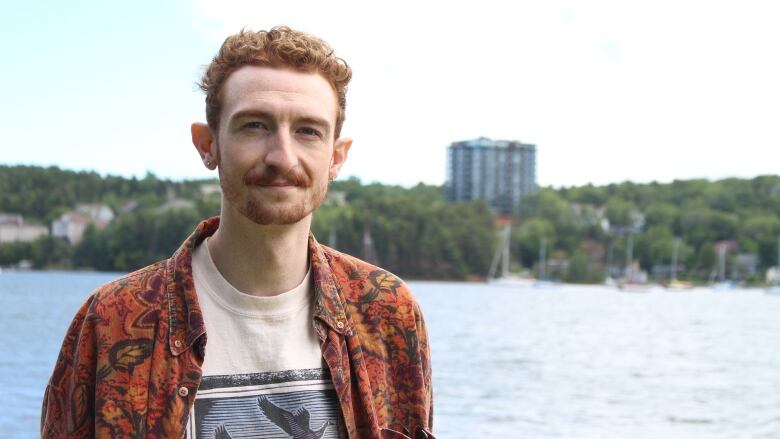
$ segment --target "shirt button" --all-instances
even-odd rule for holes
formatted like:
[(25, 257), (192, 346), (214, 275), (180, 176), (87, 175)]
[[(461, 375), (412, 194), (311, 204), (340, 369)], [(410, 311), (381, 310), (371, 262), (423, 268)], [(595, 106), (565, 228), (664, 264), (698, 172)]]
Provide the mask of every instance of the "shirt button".
[(179, 388), (178, 391), (179, 396), (183, 397), (187, 397), (189, 393), (189, 389), (187, 387), (183, 386)]
[(345, 328), (343, 327), (345, 326), (343, 321), (338, 321), (336, 324), (337, 328), (341, 329)]
[(179, 348), (183, 345), (182, 344), (181, 340), (178, 340), (178, 339), (174, 341), (174, 346), (178, 348)]

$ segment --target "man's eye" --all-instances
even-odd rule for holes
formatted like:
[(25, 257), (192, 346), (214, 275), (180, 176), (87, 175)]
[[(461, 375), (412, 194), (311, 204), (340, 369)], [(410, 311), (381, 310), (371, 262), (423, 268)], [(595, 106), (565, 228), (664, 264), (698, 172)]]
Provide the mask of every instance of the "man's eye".
[(305, 127), (303, 127), (298, 130), (302, 135), (308, 136), (321, 137), (319, 131), (313, 128)]
[(244, 124), (243, 128), (248, 129), (260, 129), (265, 128), (264, 124), (262, 122), (256, 121), (252, 121), (245, 124)]

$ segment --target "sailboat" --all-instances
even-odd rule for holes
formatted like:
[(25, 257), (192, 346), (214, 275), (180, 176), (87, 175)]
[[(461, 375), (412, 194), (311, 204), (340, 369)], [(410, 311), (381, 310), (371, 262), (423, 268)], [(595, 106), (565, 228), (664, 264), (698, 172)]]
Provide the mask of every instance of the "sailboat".
[[(532, 286), (535, 280), (526, 278), (514, 273), (510, 273), (509, 269), (510, 261), (510, 248), (511, 226), (509, 222), (506, 222), (501, 233), (499, 240), (499, 244), (493, 258), (487, 280), (489, 284), (514, 287), (523, 286)], [(501, 266), (501, 270), (500, 274), (496, 273), (499, 267), (499, 262)]]
[(628, 239), (626, 255), (626, 266), (623, 278), (619, 280), (618, 285), (620, 290), (628, 292), (647, 292), (651, 289), (647, 282), (647, 273), (643, 270), (641, 270), (639, 263), (633, 260), (633, 241), (634, 235), (632, 233), (628, 235)]
[(608, 246), (606, 258), (606, 276), (603, 285), (607, 287), (613, 288), (618, 286), (618, 282), (613, 276), (613, 252), (614, 246), (612, 240), (610, 239)]
[(334, 249), (337, 249), (337, 236), (336, 232), (335, 225), (331, 225), (330, 229), (329, 230), (328, 242), (328, 246)]
[(681, 281), (677, 279), (678, 263), (679, 252), (680, 242), (680, 238), (675, 238), (674, 242), (673, 251), (671, 273), (669, 284), (667, 285), (667, 289), (671, 291), (687, 291), (693, 289), (693, 284), (685, 281)]
[(735, 289), (735, 284), (731, 281), (727, 281), (725, 278), (725, 266), (726, 262), (725, 259), (727, 251), (731, 245), (731, 243), (727, 241), (725, 242), (720, 242), (715, 245), (718, 252), (718, 282), (711, 285), (711, 288), (716, 291), (731, 291)]
[(362, 256), (365, 261), (375, 265), (380, 265), (379, 258), (377, 252), (375, 248), (373, 239), (369, 230), (366, 226), (363, 233), (362, 244), (363, 249)]
[(538, 276), (534, 285), (535, 288), (552, 288), (556, 286), (556, 283), (547, 279), (546, 272), (547, 265), (546, 254), (546, 238), (542, 237), (540, 240), (539, 257), (539, 272)]
[(778, 239), (778, 265), (774, 268), (775, 274), (773, 281), (775, 284), (767, 288), (765, 292), (772, 295), (780, 295), (780, 236)]

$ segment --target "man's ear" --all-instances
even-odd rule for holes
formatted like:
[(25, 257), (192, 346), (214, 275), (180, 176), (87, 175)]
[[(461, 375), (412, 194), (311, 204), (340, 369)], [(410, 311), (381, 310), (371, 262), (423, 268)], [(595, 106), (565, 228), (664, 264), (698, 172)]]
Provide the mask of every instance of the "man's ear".
[(203, 123), (193, 123), (191, 126), (191, 132), (192, 142), (199, 154), (204, 164), (208, 169), (213, 170), (218, 166), (218, 154), (216, 141), (208, 125)]
[(350, 147), (351, 148), (353, 140), (350, 138), (340, 138), (335, 141), (331, 161), (329, 176), (330, 180), (335, 179), (347, 158)]

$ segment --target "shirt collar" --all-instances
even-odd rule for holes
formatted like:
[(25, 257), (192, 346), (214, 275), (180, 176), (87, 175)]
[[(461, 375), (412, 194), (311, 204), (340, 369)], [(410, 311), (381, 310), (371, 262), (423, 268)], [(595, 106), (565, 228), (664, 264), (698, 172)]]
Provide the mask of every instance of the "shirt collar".
[(314, 317), (320, 319), (337, 332), (341, 334), (347, 334), (351, 331), (345, 310), (345, 305), (340, 287), (343, 283), (338, 282), (332, 269), (333, 253), (329, 248), (320, 245), (310, 232), (309, 237), (309, 254), (313, 278), (313, 283), (315, 296), (314, 301)]
[[(194, 249), (208, 237), (215, 233), (219, 225), (219, 217), (213, 217), (201, 222), (194, 231), (177, 250), (169, 260), (166, 266), (166, 295), (169, 319), (169, 348), (173, 355), (179, 355), (191, 347), (196, 340), (206, 333), (202, 312), (197, 299), (192, 273), (192, 256)], [(345, 334), (350, 331), (341, 292), (331, 267), (332, 254), (330, 250), (320, 245), (310, 232), (308, 244), (314, 291), (314, 317), (320, 319), (338, 333)]]

